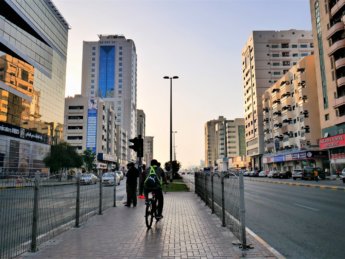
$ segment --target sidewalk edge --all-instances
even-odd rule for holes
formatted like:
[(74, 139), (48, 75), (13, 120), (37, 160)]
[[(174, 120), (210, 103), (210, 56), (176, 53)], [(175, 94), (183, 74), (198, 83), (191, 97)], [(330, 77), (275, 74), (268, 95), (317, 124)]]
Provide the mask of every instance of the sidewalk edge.
[(246, 228), (247, 233), (257, 240), (258, 242), (266, 248), (278, 258), (280, 259), (284, 259), (287, 257), (285, 257), (281, 254), (275, 249), (272, 247), (264, 240), (260, 237), (247, 227)]

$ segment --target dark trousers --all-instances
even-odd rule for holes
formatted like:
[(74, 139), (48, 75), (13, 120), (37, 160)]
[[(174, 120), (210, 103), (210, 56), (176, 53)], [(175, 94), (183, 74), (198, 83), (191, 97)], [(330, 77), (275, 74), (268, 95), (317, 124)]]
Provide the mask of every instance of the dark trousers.
[(136, 185), (132, 185), (126, 184), (127, 198), (127, 205), (130, 206), (133, 202), (133, 206), (136, 206), (137, 204), (137, 200), (136, 191), (137, 187)]
[(158, 206), (157, 211), (158, 209), (158, 215), (162, 215), (163, 207), (164, 203), (164, 199), (162, 189), (152, 190), (147, 190), (145, 187), (144, 190), (145, 200), (148, 200), (148, 196), (149, 192), (155, 192), (156, 197), (158, 201)]

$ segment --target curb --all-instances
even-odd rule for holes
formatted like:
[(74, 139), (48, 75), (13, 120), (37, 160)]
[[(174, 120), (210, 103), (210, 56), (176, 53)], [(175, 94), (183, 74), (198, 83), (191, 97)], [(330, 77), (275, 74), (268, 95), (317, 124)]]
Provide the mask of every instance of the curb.
[(312, 188), (327, 189), (334, 190), (345, 191), (345, 187), (339, 186), (321, 185), (309, 184), (303, 183), (287, 182), (273, 181), (267, 180), (269, 181), (256, 179), (255, 180), (249, 177), (250, 181), (254, 181), (267, 183), (280, 184), (288, 185), (293, 186), (311, 187)]
[(262, 245), (272, 253), (276, 256), (276, 258), (283, 259), (287, 258), (285, 257), (281, 254), (275, 249), (272, 247), (264, 240), (247, 227), (246, 228), (246, 232), (259, 242)]

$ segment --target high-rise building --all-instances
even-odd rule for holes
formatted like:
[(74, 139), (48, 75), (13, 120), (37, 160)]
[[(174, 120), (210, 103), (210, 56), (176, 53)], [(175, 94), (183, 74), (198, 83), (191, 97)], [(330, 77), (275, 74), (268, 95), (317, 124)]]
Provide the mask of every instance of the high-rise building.
[(316, 70), (317, 87), (319, 96), (319, 103), (321, 123), (321, 131), (320, 148), (324, 150), (329, 150), (332, 172), (343, 169), (345, 165), (345, 69), (345, 0), (310, 0), (310, 4), (315, 48)]
[(219, 118), (215, 120), (208, 121), (205, 125), (205, 167), (215, 167), (220, 159), (226, 159), (233, 158), (239, 156), (245, 156), (244, 118), (238, 118), (234, 120), (228, 120), (222, 116), (219, 116)]
[(264, 133), (265, 153), (263, 157), (263, 166), (265, 170), (276, 170), (285, 172), (304, 168), (304, 166), (316, 166), (324, 168), (324, 163), (327, 156), (327, 152), (320, 152), (318, 144), (320, 136), (320, 120), (318, 102), (318, 97), (315, 72), (314, 56), (310, 55), (301, 59), (288, 72), (269, 88), (265, 92), (262, 97), (263, 107)]
[[(128, 138), (134, 138), (137, 134), (137, 58), (135, 45), (133, 41), (121, 35), (99, 35), (99, 41), (91, 42), (84, 41), (83, 46), (82, 77), (82, 95), (89, 97), (99, 97), (106, 101), (113, 101), (115, 105), (116, 119), (116, 124), (120, 126), (123, 132), (126, 132)], [(127, 149), (127, 160), (134, 159), (134, 153)]]
[(144, 152), (143, 163), (147, 165), (147, 166), (150, 165), (151, 160), (154, 159), (154, 151), (153, 147), (154, 141), (154, 137), (152, 136), (145, 136), (144, 141)]
[(138, 109), (137, 112), (137, 134), (142, 136), (143, 139), (145, 136), (146, 119), (146, 116), (143, 110)]
[(292, 30), (282, 31), (253, 31), (252, 34), (242, 50), (242, 74), (244, 95), (245, 123), (245, 130), (246, 148), (247, 156), (251, 156), (251, 167), (261, 169), (262, 167), (262, 156), (264, 149), (264, 139), (262, 111), (262, 102), (261, 97), (265, 90), (273, 84), (293, 66), (302, 57), (307, 56), (313, 53), (313, 40), (311, 31), (297, 30)]
[(68, 34), (69, 26), (51, 0), (22, 1), (3, 0), (0, 3), (0, 173), (5, 174), (39, 172), (47, 172), (43, 160), (50, 150), (50, 143), (56, 143), (62, 138), (64, 114), (65, 80)]
[(115, 115), (114, 106), (113, 102), (104, 102), (101, 98), (93, 97), (82, 97), (80, 94), (73, 97), (67, 97), (65, 101), (65, 114), (64, 137), (65, 141), (75, 147), (80, 154), (85, 150), (88, 149), (92, 150), (97, 156), (98, 168), (109, 169), (115, 168), (115, 162), (118, 162), (116, 155), (116, 145), (117, 138), (116, 134)]

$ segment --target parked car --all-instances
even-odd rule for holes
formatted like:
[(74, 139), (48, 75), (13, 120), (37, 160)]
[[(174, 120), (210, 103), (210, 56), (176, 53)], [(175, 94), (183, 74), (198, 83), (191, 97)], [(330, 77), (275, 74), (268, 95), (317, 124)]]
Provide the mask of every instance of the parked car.
[(319, 179), (325, 179), (325, 173), (321, 168), (317, 167), (306, 167), (303, 169), (302, 176), (301, 180), (315, 180), (314, 172), (315, 170), (319, 173), (318, 174)]
[(266, 171), (262, 171), (260, 172), (259, 172), (258, 176), (261, 177), (267, 177), (267, 175)]
[(292, 176), (293, 180), (300, 179), (302, 179), (302, 174), (303, 170), (301, 169), (294, 169), (292, 173)]
[(291, 171), (281, 171), (280, 173), (279, 171), (278, 177), (282, 179), (283, 178), (287, 179), (291, 178), (292, 174)]
[(99, 180), (97, 176), (92, 173), (87, 173), (89, 174), (82, 174), (80, 178), (80, 184), (96, 184), (98, 181)]
[(244, 171), (243, 174), (243, 176), (249, 176), (249, 171)]
[(343, 183), (345, 183), (345, 167), (340, 174), (340, 178), (342, 179)]
[(102, 175), (102, 184), (105, 185), (114, 185), (116, 180), (116, 184), (118, 184), (120, 181), (120, 176), (119, 176), (113, 172), (107, 172)]
[(271, 170), (268, 175), (269, 178), (278, 178), (279, 176), (279, 172), (275, 170)]

